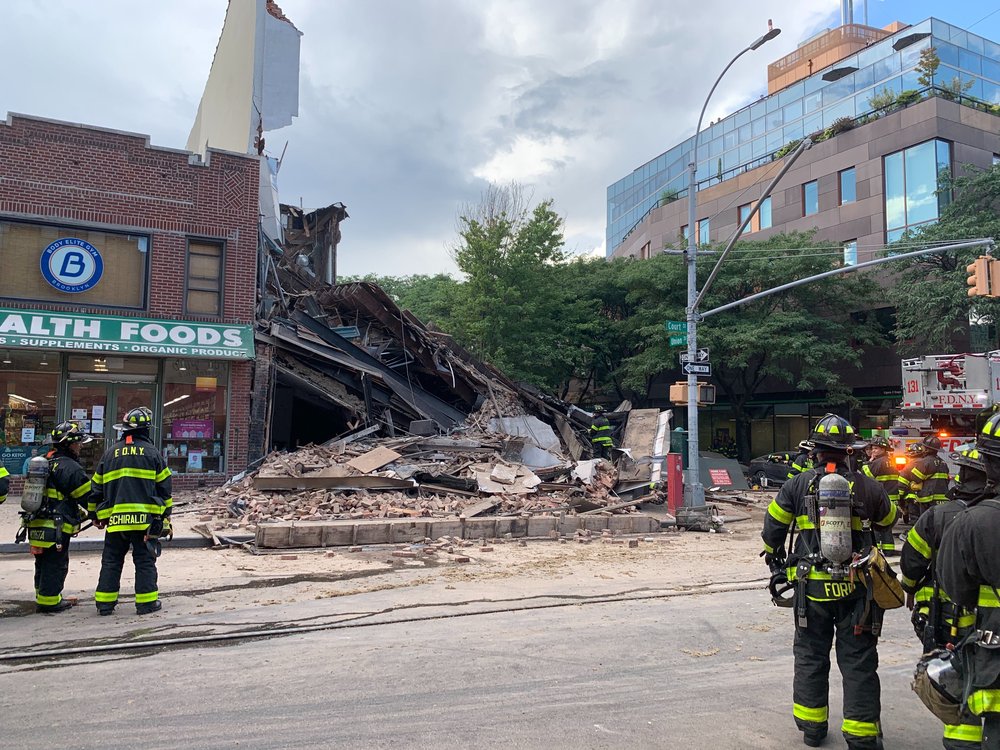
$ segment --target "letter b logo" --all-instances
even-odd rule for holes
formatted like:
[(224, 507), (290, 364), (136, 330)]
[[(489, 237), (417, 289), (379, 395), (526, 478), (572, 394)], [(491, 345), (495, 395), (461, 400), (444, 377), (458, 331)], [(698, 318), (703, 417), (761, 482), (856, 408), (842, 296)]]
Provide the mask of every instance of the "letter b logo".
[(64, 278), (79, 278), (86, 271), (86, 265), (84, 255), (78, 251), (65, 252), (58, 275)]

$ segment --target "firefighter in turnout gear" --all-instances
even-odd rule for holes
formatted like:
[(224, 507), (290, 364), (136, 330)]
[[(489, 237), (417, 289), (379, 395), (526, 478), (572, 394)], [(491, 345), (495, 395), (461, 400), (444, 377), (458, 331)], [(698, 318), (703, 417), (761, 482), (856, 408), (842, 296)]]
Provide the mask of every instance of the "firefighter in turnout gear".
[(612, 429), (609, 421), (605, 415), (603, 406), (599, 405), (594, 407), (594, 414), (589, 431), (592, 446), (596, 457), (608, 459), (611, 454), (610, 452), (613, 447), (612, 433)]
[(36, 612), (54, 613), (66, 610), (77, 603), (75, 599), (63, 599), (62, 593), (69, 568), (70, 538), (79, 532), (82, 520), (86, 517), (91, 495), (91, 483), (78, 461), (78, 446), (91, 442), (92, 438), (84, 434), (75, 422), (62, 422), (53, 429), (46, 440), (53, 446), (46, 455), (33, 458), (34, 466), (29, 466), (29, 477), (33, 468), (45, 474), (43, 495), (39, 508), (32, 512), (22, 511), (22, 528), (17, 537), (18, 542), (26, 537), (34, 558), (34, 579)]
[(100, 576), (94, 600), (101, 615), (111, 615), (118, 601), (121, 575), (126, 554), (131, 546), (135, 569), (135, 605), (138, 614), (148, 614), (162, 608), (158, 597), (156, 559), (159, 549), (159, 537), (170, 533), (171, 493), (171, 473), (164, 458), (151, 442), (152, 412), (147, 408), (141, 407), (129, 411), (115, 428), (123, 433), (123, 437), (105, 452), (93, 477), (94, 496), (98, 524), (106, 529)]
[(1000, 546), (996, 543), (1000, 535), (1000, 499), (996, 496), (1000, 481), (1000, 412), (989, 418), (977, 436), (976, 448), (981, 456), (987, 478), (988, 491), (976, 499), (966, 500), (968, 508), (957, 515), (944, 532), (935, 566), (939, 581), (947, 596), (957, 605), (976, 612), (975, 626), (978, 636), (962, 648), (963, 662), (966, 666), (967, 706), (970, 712), (983, 720), (981, 748), (992, 750), (1000, 750), (1000, 624)]
[(810, 469), (813, 467), (812, 453), (814, 446), (809, 440), (803, 440), (798, 445), (798, 452), (791, 460), (790, 470), (787, 474), (787, 480)]
[(909, 520), (914, 521), (933, 504), (946, 502), (950, 478), (948, 465), (937, 455), (942, 446), (940, 439), (935, 436), (927, 436), (914, 447), (915, 458), (899, 473), (900, 494), (909, 504)]
[[(975, 612), (954, 604), (941, 588), (936, 569), (938, 552), (945, 532), (958, 514), (988, 496), (985, 466), (977, 449), (970, 447), (950, 457), (959, 467), (960, 484), (949, 490), (949, 502), (935, 505), (923, 513), (908, 533), (902, 549), (900, 564), (903, 588), (914, 597), (912, 619), (916, 634), (920, 639), (925, 653), (957, 644), (972, 630), (975, 623)], [(971, 715), (962, 724), (944, 724), (943, 745), (947, 750), (973, 750), (980, 747), (982, 736), (981, 721)]]
[(0, 465), (0, 504), (3, 504), (7, 498), (9, 487), (9, 474), (6, 468)]
[[(886, 491), (889, 499), (898, 505), (899, 499), (899, 489), (898, 474), (893, 464), (891, 450), (891, 445), (886, 437), (876, 436), (870, 440), (867, 450), (868, 460), (862, 468), (863, 472), (880, 483)], [(896, 555), (895, 540), (891, 529), (876, 533), (876, 545), (887, 555)]]
[[(765, 558), (775, 578), (785, 578), (795, 586), (794, 605), (795, 614), (793, 700), (793, 716), (807, 746), (814, 747), (821, 745), (828, 731), (830, 649), (835, 640), (844, 691), (842, 732), (850, 749), (871, 750), (882, 747), (877, 645), (882, 612), (850, 564), (856, 555), (871, 550), (871, 526), (877, 530), (890, 528), (896, 519), (896, 507), (878, 482), (850, 468), (849, 455), (865, 446), (845, 419), (829, 413), (817, 422), (810, 439), (815, 445), (816, 466), (786, 482), (768, 507), (762, 534)], [(799, 529), (794, 548), (786, 556), (784, 545), (791, 525)]]

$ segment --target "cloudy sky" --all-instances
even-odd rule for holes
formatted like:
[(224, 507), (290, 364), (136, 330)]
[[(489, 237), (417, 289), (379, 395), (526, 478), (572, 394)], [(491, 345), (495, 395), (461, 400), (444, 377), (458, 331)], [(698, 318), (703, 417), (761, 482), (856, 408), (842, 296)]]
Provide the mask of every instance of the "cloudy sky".
[[(477, 199), (487, 180), (531, 184), (536, 199), (551, 198), (566, 221), (567, 248), (574, 252), (604, 251), (606, 186), (690, 134), (710, 85), (728, 59), (766, 29), (768, 18), (783, 30), (778, 38), (739, 60), (717, 92), (706, 116), (709, 121), (757, 98), (766, 88), (766, 65), (821, 29), (840, 24), (838, 0), (684, 0), (278, 0), (286, 14), (303, 33), (300, 112), (294, 125), (266, 135), (269, 152), (288, 146), (280, 178), (282, 201), (314, 207), (342, 201), (352, 215), (344, 226), (339, 265), (341, 274), (394, 274), (455, 272), (450, 254), (459, 206)], [(0, 88), (0, 113), (17, 112), (149, 134), (156, 145), (183, 147), (196, 113), (225, 14), (227, 0), (18, 0), (0, 5), (0, 43), (7, 65)], [(932, 14), (1000, 40), (1000, 14), (995, 0), (964, 0), (944, 8), (931, 0), (870, 0), (870, 24), (880, 26), (897, 19), (912, 23)]]

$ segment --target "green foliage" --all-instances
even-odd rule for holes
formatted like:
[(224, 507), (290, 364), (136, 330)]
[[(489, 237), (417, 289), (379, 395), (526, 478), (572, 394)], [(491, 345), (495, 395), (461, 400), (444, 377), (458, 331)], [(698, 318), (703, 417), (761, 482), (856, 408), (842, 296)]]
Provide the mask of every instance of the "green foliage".
[(467, 211), (459, 219), (459, 243), (454, 252), (455, 261), (466, 278), (458, 298), (455, 335), (474, 352), (492, 362), (514, 378), (553, 388), (569, 377), (578, 361), (576, 343), (566, 335), (566, 321), (582, 303), (560, 286), (553, 267), (567, 260), (563, 248), (562, 219), (553, 209), (551, 200), (543, 201), (530, 210), (519, 186), (490, 189), (480, 206)]
[(775, 152), (774, 159), (778, 159), (782, 158), (796, 149), (801, 142), (801, 139), (799, 139), (790, 141)]
[[(983, 247), (968, 250), (950, 251), (903, 262), (898, 282), (891, 290), (890, 296), (897, 309), (896, 336), (904, 353), (953, 350), (956, 336), (964, 337), (968, 330), (970, 315), (1000, 320), (1000, 300), (982, 297), (968, 298), (965, 268), (976, 257), (985, 253)], [(962, 241), (968, 239), (991, 238), (1000, 239), (1000, 165), (989, 170), (974, 172), (953, 182), (956, 198), (943, 212), (937, 223), (902, 238), (904, 242)]]
[(659, 206), (663, 206), (678, 200), (680, 196), (678, 190), (672, 189), (666, 189), (661, 192), (658, 204)]
[(902, 108), (921, 101), (923, 97), (919, 91), (911, 89), (901, 91), (897, 97), (897, 105)]
[(917, 79), (918, 83), (924, 87), (930, 87), (934, 85), (935, 76), (941, 62), (935, 47), (929, 47), (921, 51), (919, 60), (915, 68), (920, 74)]
[(974, 84), (974, 79), (968, 79), (964, 80), (958, 76), (954, 76), (950, 81), (940, 83), (939, 88), (942, 97), (949, 100), (956, 100), (971, 88)]
[(881, 91), (873, 94), (868, 98), (868, 104), (871, 109), (883, 115), (888, 114), (896, 108), (898, 98), (896, 93), (889, 88), (885, 88)]
[(853, 129), (855, 125), (852, 117), (841, 117), (833, 121), (828, 129), (831, 133), (831, 137), (847, 131)]

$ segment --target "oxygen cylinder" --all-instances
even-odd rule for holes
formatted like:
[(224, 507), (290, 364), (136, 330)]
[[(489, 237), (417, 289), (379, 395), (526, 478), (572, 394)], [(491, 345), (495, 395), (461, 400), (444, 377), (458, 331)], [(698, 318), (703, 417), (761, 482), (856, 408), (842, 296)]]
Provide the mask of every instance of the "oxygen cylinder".
[(827, 473), (820, 478), (817, 489), (820, 545), (822, 556), (836, 564), (845, 564), (851, 560), (853, 552), (851, 514), (851, 489), (847, 478), (835, 473)]
[(34, 456), (28, 463), (28, 468), (21, 499), (21, 508), (26, 512), (32, 514), (37, 512), (44, 506), (47, 481), (50, 469), (48, 459), (43, 456)]

